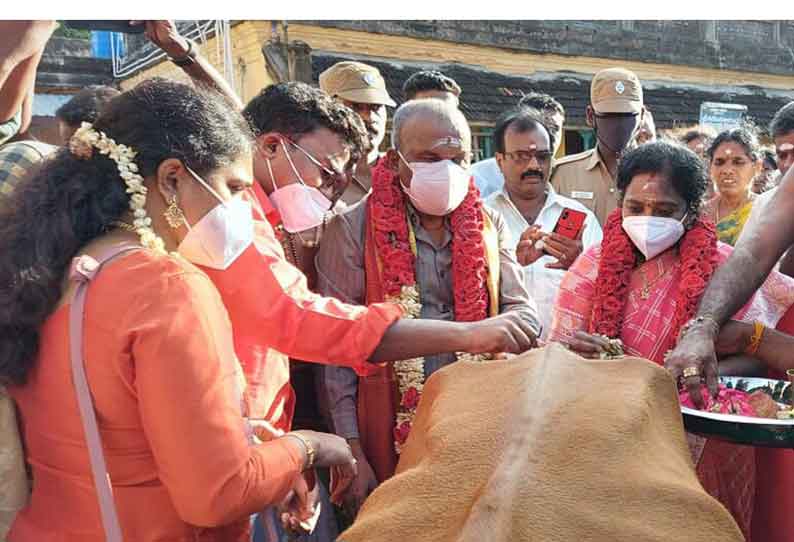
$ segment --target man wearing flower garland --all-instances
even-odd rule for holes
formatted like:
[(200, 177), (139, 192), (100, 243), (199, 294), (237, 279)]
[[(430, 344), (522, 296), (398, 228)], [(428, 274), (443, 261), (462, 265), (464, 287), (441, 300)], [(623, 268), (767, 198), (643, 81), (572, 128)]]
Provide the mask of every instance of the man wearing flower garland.
[[(391, 149), (373, 173), (373, 191), (363, 202), (330, 221), (317, 257), (318, 285), (321, 293), (356, 303), (369, 303), (387, 299), (401, 303), (410, 317), (443, 320), (476, 321), (504, 312), (518, 313), (533, 331), (525, 337), (527, 346), (533, 345), (540, 328), (537, 311), (523, 285), (522, 272), (506, 242), (506, 229), (501, 217), (486, 210), (468, 171), (471, 143), (470, 130), (463, 114), (451, 104), (433, 98), (406, 102), (395, 114)], [(400, 446), (405, 442), (425, 379), (433, 372), (457, 360), (455, 352), (396, 362), (394, 368), (386, 367), (373, 376), (359, 378), (347, 368), (321, 368), (334, 431), (349, 440), (358, 461), (359, 473), (347, 502), (355, 511), (375, 485), (393, 474)], [(399, 404), (393, 399), (400, 393)]]

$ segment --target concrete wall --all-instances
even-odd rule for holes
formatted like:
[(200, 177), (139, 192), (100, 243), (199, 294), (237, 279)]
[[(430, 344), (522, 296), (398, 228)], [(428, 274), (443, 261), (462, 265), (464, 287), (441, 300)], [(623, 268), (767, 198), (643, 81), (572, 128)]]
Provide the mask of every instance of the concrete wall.
[(476, 45), (484, 45), (534, 53), (592, 57), (718, 69), (738, 70), (789, 76), (793, 74), (794, 21), (697, 21), (677, 20), (673, 21), (310, 21), (319, 26)]
[[(785, 74), (753, 72), (726, 68), (676, 65), (633, 60), (617, 60), (608, 56), (572, 56), (567, 54), (534, 52), (516, 47), (510, 48), (472, 43), (477, 39), (485, 42), (486, 33), (479, 34), (473, 29), (463, 43), (453, 43), (442, 40), (453, 35), (440, 30), (433, 38), (413, 36), (408, 31), (401, 35), (363, 30), (365, 26), (380, 28), (385, 25), (395, 25), (395, 29), (416, 25), (428, 32), (437, 24), (454, 22), (433, 21), (426, 23), (367, 21), (353, 21), (340, 24), (330, 22), (290, 23), (290, 39), (305, 40), (313, 49), (417, 62), (426, 61), (439, 63), (454, 62), (478, 66), (501, 73), (533, 77), (542, 77), (567, 71), (589, 76), (602, 69), (619, 65), (634, 71), (641, 79), (707, 85), (755, 86), (785, 90), (794, 89), (794, 70), (789, 69)], [(758, 56), (758, 65), (762, 63), (758, 45), (747, 47)], [(482, 25), (483, 21), (469, 21), (474, 29)], [(620, 46), (613, 44), (608, 51), (620, 51)], [(349, 29), (355, 26), (363, 27), (357, 30)]]
[[(673, 86), (697, 85), (703, 87), (753, 87), (788, 92), (794, 89), (793, 54), (786, 49), (794, 42), (794, 24), (763, 21), (707, 22), (691, 21), (597, 21), (518, 21), (308, 21), (289, 23), (289, 39), (305, 41), (313, 50), (418, 63), (443, 63), (454, 62), (481, 67), (494, 72), (530, 77), (534, 80), (563, 77), (572, 72), (578, 78), (587, 79), (598, 70), (618, 65), (631, 69), (643, 80)], [(272, 21), (238, 21), (231, 29), (236, 78), (244, 103), (271, 82), (260, 47), (271, 37)], [(160, 75), (185, 79), (183, 71), (166, 60), (120, 83), (125, 90), (145, 77)], [(201, 50), (218, 67), (215, 43), (212, 37)], [(787, 54), (788, 64), (780, 59)]]

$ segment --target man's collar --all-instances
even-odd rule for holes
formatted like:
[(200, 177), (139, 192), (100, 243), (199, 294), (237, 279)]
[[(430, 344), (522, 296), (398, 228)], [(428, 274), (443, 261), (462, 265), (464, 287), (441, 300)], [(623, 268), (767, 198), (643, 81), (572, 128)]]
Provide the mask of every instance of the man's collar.
[(591, 170), (597, 167), (602, 160), (598, 148), (597, 143), (593, 150), (593, 152), (588, 160), (586, 167), (587, 170)]
[[(435, 245), (434, 241), (432, 240), (428, 231), (422, 226), (420, 217), (417, 211), (410, 202), (406, 195), (406, 216), (417, 238), (428, 243)], [(444, 217), (444, 238), (440, 248), (444, 247), (452, 241), (452, 230), (450, 218), (450, 214)]]
[(564, 207), (564, 205), (560, 202), (558, 194), (550, 182), (548, 184), (547, 198), (544, 204), (543, 209), (544, 209), (553, 205), (559, 205)]
[[(403, 192), (405, 204), (407, 211), (407, 216), (413, 225), (417, 225), (421, 224), (421, 220), (418, 212), (410, 200), (407, 194)], [(445, 226), (449, 227), (450, 215), (446, 215), (444, 218)]]
[[(547, 208), (555, 204), (564, 206), (559, 200), (558, 194), (550, 182), (547, 181), (546, 194), (546, 198), (541, 209), (541, 213)], [(503, 185), (501, 189), (495, 193), (500, 196), (513, 205), (512, 199), (505, 185)]]

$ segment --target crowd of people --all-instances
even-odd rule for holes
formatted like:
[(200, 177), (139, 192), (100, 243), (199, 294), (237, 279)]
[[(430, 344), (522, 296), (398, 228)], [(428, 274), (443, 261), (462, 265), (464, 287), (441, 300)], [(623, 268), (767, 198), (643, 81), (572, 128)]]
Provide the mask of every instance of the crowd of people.
[[(637, 356), (667, 369), (676, 385), (702, 407), (704, 389), (716, 394), (718, 375), (782, 376), (794, 363), (786, 354), (794, 338), (794, 182), (787, 173), (794, 162), (794, 101), (780, 109), (765, 134), (748, 124), (716, 134), (699, 127), (660, 135), (637, 75), (621, 67), (600, 70), (592, 79), (586, 117), (597, 144), (582, 153), (562, 157), (566, 111), (552, 95), (530, 92), (498, 118), (493, 134), (494, 157), (472, 163), (472, 132), (459, 103), (466, 90), (438, 71), (418, 71), (405, 82), (399, 108), (377, 68), (358, 61), (338, 62), (319, 75), (319, 87), (296, 81), (272, 84), (244, 105), (194, 45), (169, 21), (145, 21), (146, 36), (191, 78), (190, 84), (153, 77), (124, 92), (108, 87), (86, 87), (57, 111), (60, 141), (37, 142), (28, 132), (36, 68), (54, 23), (19, 21), (0, 25), (0, 166), (0, 445), (0, 514), (9, 541), (178, 540), (331, 541), (352, 524), (372, 491), (393, 478), (411, 437), (425, 386), (452, 364), (509, 364), (514, 355), (559, 343), (585, 359)], [(794, 451), (760, 450), (687, 434), (693, 469), (703, 489), (726, 508), (745, 540), (782, 541), (794, 528)], [(394, 108), (387, 142), (388, 108)]]

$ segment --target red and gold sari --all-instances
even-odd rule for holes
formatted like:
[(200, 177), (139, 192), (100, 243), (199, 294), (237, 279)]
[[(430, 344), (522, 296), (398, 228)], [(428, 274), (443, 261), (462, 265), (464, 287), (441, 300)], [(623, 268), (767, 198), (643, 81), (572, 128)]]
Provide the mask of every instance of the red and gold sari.
[[(679, 249), (672, 249), (632, 269), (627, 284), (621, 324), (618, 333), (627, 355), (647, 358), (661, 365), (667, 352), (675, 342), (680, 327), (679, 290), (690, 287), (696, 274), (683, 274)], [(751, 536), (751, 522), (755, 497), (756, 463), (754, 448), (734, 445), (691, 436), (690, 445), (699, 478), (705, 489), (722, 503), (732, 514), (748, 540)], [(577, 331), (593, 332), (592, 327), (595, 300), (599, 297), (597, 285), (603, 246), (609, 248), (610, 240), (605, 233), (604, 244), (593, 247), (580, 256), (563, 279), (558, 295), (549, 341), (566, 342)], [(733, 318), (745, 321), (758, 321), (769, 327), (775, 327), (794, 302), (794, 281), (774, 271), (751, 299)], [(725, 261), (732, 251), (731, 247), (718, 242), (714, 258), (716, 266)], [(616, 309), (606, 301), (602, 303), (604, 311)]]

